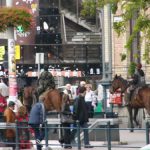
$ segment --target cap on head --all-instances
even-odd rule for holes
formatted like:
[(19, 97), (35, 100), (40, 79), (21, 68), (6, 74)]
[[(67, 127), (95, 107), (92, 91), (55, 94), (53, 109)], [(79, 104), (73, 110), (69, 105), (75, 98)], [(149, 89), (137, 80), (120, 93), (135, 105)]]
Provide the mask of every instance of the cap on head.
[(15, 102), (11, 101), (9, 101), (8, 106), (10, 106), (8, 107), (15, 106)]

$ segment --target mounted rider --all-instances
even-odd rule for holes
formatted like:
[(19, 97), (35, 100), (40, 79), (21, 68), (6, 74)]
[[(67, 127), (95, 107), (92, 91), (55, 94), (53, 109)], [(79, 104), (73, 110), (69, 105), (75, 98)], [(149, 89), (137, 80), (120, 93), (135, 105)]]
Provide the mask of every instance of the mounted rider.
[(126, 104), (124, 105), (128, 105), (131, 100), (131, 97), (133, 93), (133, 91), (135, 91), (135, 95), (139, 94), (138, 93), (138, 90), (144, 86), (146, 85), (145, 80), (145, 74), (143, 70), (142, 69), (142, 64), (138, 63), (136, 67), (135, 73), (133, 75), (130, 81), (129, 82), (129, 87), (127, 89), (127, 95)]
[(38, 80), (38, 86), (37, 90), (38, 96), (39, 96), (47, 90), (50, 89), (55, 89), (55, 81), (53, 76), (48, 70), (48, 66), (46, 65), (44, 66), (44, 70), (40, 75), (40, 76)]

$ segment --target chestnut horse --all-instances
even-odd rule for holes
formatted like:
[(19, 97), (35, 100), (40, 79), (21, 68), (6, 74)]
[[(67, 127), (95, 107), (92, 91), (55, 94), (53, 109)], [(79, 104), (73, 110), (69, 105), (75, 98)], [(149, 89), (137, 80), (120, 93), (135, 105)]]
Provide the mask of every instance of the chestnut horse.
[(59, 90), (55, 89), (50, 89), (46, 90), (43, 94), (45, 97), (44, 104), (47, 111), (57, 110), (55, 111), (60, 112), (61, 112), (62, 100), (63, 96), (61, 92)]
[[(132, 133), (133, 131), (134, 126), (133, 123), (133, 119), (136, 124), (136, 125), (140, 125), (139, 124), (136, 119), (136, 117), (138, 113), (138, 109), (140, 108), (144, 108), (146, 109), (148, 114), (150, 115), (150, 88), (147, 86), (146, 86), (139, 88), (138, 92), (136, 93), (138, 94), (133, 94), (131, 95), (131, 99), (128, 106), (127, 107), (127, 108), (129, 115), (131, 130)], [(113, 80), (110, 88), (110, 93), (112, 93), (112, 94), (116, 92), (116, 90), (120, 88), (121, 89), (121, 93), (124, 93), (125, 98), (123, 99), (126, 100), (127, 93), (127, 89), (129, 86), (128, 81), (124, 79), (120, 76), (118, 76), (116, 75)], [(134, 116), (133, 118), (132, 111), (134, 108)]]
[(35, 90), (36, 89), (32, 86), (31, 85), (24, 87), (23, 92), (23, 103), (27, 109), (28, 112), (30, 112), (32, 105), (36, 103)]

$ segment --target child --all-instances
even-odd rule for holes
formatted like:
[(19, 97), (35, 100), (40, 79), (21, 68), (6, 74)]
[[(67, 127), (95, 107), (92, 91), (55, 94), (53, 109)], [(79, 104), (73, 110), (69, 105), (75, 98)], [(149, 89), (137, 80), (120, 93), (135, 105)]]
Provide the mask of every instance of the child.
[(25, 106), (21, 106), (20, 108), (19, 106), (17, 117), (16, 115), (17, 122), (18, 120), (18, 124), (19, 140), (19, 148), (22, 149), (31, 149), (32, 145), (30, 141), (29, 129), (30, 130), (31, 130), (32, 135), (34, 134), (32, 130), (28, 128), (25, 127), (28, 127), (28, 116), (27, 111)]

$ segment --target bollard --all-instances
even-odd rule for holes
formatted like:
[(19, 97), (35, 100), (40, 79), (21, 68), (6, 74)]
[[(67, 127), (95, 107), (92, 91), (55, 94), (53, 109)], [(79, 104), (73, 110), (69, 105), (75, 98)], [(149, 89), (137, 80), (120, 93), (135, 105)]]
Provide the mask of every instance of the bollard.
[(44, 125), (45, 131), (45, 140), (46, 148), (48, 148), (48, 132), (47, 121), (45, 121), (45, 127)]
[(146, 144), (149, 144), (149, 122), (147, 120), (146, 125)]
[(107, 140), (108, 146), (108, 150), (111, 150), (111, 133), (110, 122), (111, 121), (107, 122)]
[[(16, 133), (16, 150), (19, 150), (19, 138), (18, 125), (18, 121), (16, 119), (16, 127), (15, 125)], [(15, 144), (15, 143), (14, 142), (14, 144)]]
[(81, 145), (80, 136), (80, 127), (78, 119), (76, 123), (77, 123), (77, 140), (78, 138), (77, 142), (79, 143), (77, 143), (78, 149), (79, 150), (81, 149)]

